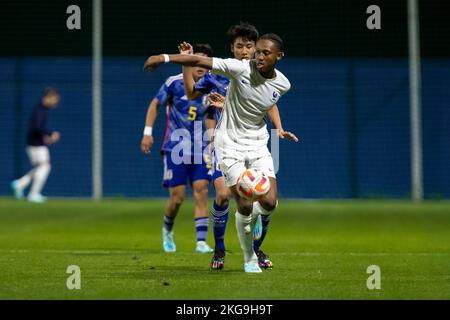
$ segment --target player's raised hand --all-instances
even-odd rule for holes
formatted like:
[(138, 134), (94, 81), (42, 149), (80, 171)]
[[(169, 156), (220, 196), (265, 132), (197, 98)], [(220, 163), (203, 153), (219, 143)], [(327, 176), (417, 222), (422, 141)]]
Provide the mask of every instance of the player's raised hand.
[(193, 50), (193, 46), (189, 43), (184, 41), (178, 47), (180, 54), (194, 54)]
[(164, 56), (162, 55), (158, 55), (156, 56), (150, 56), (146, 61), (144, 64), (144, 68), (143, 66), (144, 71), (153, 71), (159, 67), (160, 65), (164, 63)]
[(148, 154), (149, 153), (152, 146), (154, 142), (153, 136), (144, 135), (141, 142), (141, 150), (144, 154)]
[(211, 106), (213, 106), (217, 108), (223, 108), (224, 106), (225, 101), (225, 97), (220, 94), (216, 92), (213, 92), (208, 95), (207, 100)]
[(53, 143), (55, 143), (59, 141), (61, 137), (61, 136), (60, 132), (56, 131), (54, 132), (53, 132), (51, 136), (52, 142)]
[(286, 139), (297, 142), (299, 141), (298, 137), (294, 134), (288, 131), (284, 131), (283, 129), (277, 129), (277, 133), (279, 138), (284, 139)]
[(59, 132), (56, 131), (51, 134), (52, 135), (44, 136), (43, 139), (45, 144), (47, 145), (51, 145), (59, 141), (61, 136)]

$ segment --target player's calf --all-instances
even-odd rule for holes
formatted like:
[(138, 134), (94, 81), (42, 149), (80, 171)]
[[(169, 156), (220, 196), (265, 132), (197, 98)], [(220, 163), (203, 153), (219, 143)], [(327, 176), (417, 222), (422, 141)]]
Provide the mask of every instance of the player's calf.
[(220, 206), (222, 207), (228, 205), (230, 196), (229, 192), (221, 190), (220, 192), (216, 192), (216, 203)]
[(167, 204), (167, 213), (173, 214), (175, 215), (178, 211), (178, 210), (184, 201), (184, 194), (178, 193), (171, 193)]

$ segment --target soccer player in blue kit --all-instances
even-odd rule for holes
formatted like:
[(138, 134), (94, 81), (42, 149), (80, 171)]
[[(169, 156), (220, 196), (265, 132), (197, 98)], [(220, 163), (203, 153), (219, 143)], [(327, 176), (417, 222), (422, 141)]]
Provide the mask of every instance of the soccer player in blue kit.
[[(212, 178), (216, 193), (216, 197), (211, 210), (212, 221), (215, 243), (215, 250), (210, 265), (211, 270), (220, 270), (224, 268), (225, 252), (224, 236), (228, 219), (228, 207), (230, 192), (220, 169), (216, 161), (214, 161), (214, 172)], [(195, 99), (200, 97), (205, 94), (210, 94), (211, 105), (215, 108), (215, 112), (208, 113), (206, 123), (207, 129), (214, 128), (217, 122), (219, 122), (222, 115), (221, 102), (227, 92), (230, 81), (227, 77), (211, 73), (209, 70), (204, 77), (197, 82), (192, 76), (192, 73), (189, 67), (183, 67), (183, 72), (185, 89), (188, 99)], [(229, 29), (227, 34), (231, 40), (230, 49), (236, 59), (240, 60), (244, 59), (248, 60), (253, 58), (256, 48), (256, 42), (259, 36), (257, 29), (252, 24), (242, 22), (234, 25)], [(258, 216), (258, 222), (257, 226), (254, 230), (254, 249), (258, 259), (259, 267), (266, 269), (273, 267), (273, 263), (268, 257), (260, 248), (266, 235), (271, 216), (267, 211), (261, 210), (260, 204), (256, 201), (253, 205), (253, 210)], [(279, 111), (276, 104), (268, 111), (268, 115), (278, 133), (281, 138), (288, 138), (294, 140), (299, 140), (292, 133), (283, 131)], [(180, 49), (187, 47), (182, 43), (179, 48), (182, 53), (187, 53)]]
[[(209, 253), (213, 251), (206, 243), (209, 222), (207, 205), (208, 187), (211, 177), (212, 167), (209, 157), (204, 151), (209, 141), (203, 138), (205, 131), (205, 117), (210, 108), (205, 102), (206, 98), (187, 99), (183, 83), (183, 76), (181, 73), (167, 79), (151, 102), (147, 112), (146, 123), (141, 144), (141, 149), (145, 154), (149, 153), (153, 143), (152, 129), (156, 118), (159, 106), (166, 107), (167, 125), (161, 152), (164, 156), (164, 187), (169, 188), (169, 197), (165, 209), (162, 233), (163, 237), (163, 248), (165, 252), (176, 252), (173, 229), (175, 218), (184, 200), (188, 179), (192, 186), (195, 203), (195, 221), (197, 236), (197, 243), (195, 251), (201, 253)], [(212, 57), (212, 48), (206, 44), (198, 44), (193, 46), (193, 52), (197, 55)], [(197, 67), (189, 69), (193, 78), (196, 82), (205, 75), (206, 69)]]

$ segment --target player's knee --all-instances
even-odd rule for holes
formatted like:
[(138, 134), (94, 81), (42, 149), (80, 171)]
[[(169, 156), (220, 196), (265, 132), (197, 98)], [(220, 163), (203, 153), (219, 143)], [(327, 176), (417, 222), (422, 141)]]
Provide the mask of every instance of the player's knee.
[(171, 194), (170, 199), (171, 203), (175, 206), (178, 207), (183, 203), (184, 199), (184, 194), (178, 193), (173, 193), (175, 194)]
[(40, 171), (49, 173), (51, 170), (51, 166), (50, 162), (43, 162), (39, 163), (36, 167), (36, 169), (39, 169)]
[(246, 215), (250, 215), (252, 212), (253, 207), (252, 202), (250, 202), (242, 198), (240, 198), (237, 202), (238, 210), (241, 214)]
[(265, 210), (271, 212), (269, 211), (274, 211), (278, 205), (278, 200), (275, 198), (271, 198), (269, 197), (261, 201), (261, 205)]
[(251, 214), (252, 212), (252, 206), (248, 205), (242, 205), (238, 206), (238, 209), (239, 213), (240, 213), (247, 216)]
[(208, 191), (207, 187), (203, 188), (194, 190), (194, 197), (199, 200), (206, 199), (207, 199), (208, 195)]

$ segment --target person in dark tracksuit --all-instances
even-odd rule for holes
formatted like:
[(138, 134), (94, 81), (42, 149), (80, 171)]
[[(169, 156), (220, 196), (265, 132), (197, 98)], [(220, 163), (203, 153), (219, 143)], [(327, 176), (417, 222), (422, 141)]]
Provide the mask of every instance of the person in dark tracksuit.
[(48, 87), (43, 90), (41, 101), (35, 107), (29, 119), (27, 134), (27, 146), (26, 151), (33, 167), (29, 172), (19, 179), (12, 181), (11, 186), (16, 198), (20, 199), (24, 197), (24, 189), (32, 183), (30, 191), (27, 197), (28, 201), (36, 203), (42, 203), (47, 200), (41, 193), (51, 169), (50, 160), (50, 155), (48, 146), (57, 142), (60, 138), (60, 132), (49, 130), (47, 126), (48, 118), (48, 110), (56, 108), (60, 100), (60, 93), (54, 88)]

